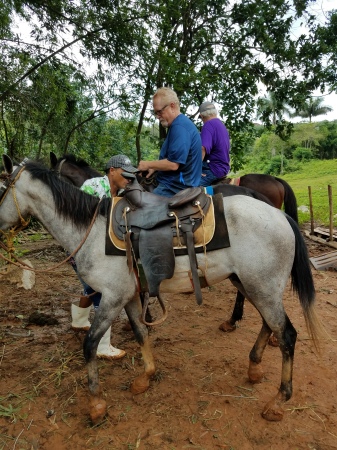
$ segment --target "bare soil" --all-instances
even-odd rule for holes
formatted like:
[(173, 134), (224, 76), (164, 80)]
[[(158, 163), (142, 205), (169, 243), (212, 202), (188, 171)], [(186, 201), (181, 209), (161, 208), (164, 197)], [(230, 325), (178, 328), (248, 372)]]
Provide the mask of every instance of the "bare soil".
[[(287, 402), (283, 422), (267, 422), (260, 416), (264, 406), (276, 393), (280, 382), (281, 354), (278, 348), (267, 346), (263, 363), (265, 374), (262, 383), (253, 385), (247, 380), (248, 356), (261, 325), (259, 315), (251, 305), (246, 304), (244, 317), (235, 332), (227, 334), (218, 329), (220, 323), (229, 317), (234, 304), (235, 290), (228, 280), (203, 291), (204, 306), (197, 306), (193, 294), (166, 297), (169, 314), (167, 321), (150, 332), (157, 369), (149, 391), (134, 397), (129, 390), (131, 380), (143, 370), (140, 352), (131, 332), (122, 331), (123, 321), (117, 319), (113, 325), (113, 344), (128, 351), (125, 358), (115, 362), (99, 361), (100, 379), (109, 410), (106, 419), (95, 428), (89, 421), (87, 374), (81, 347), (85, 334), (71, 331), (70, 304), (81, 294), (81, 287), (70, 265), (63, 265), (46, 274), (36, 274), (36, 285), (30, 290), (19, 288), (13, 274), (9, 276), (5, 267), (0, 268), (0, 449), (81, 450), (85, 449), (128, 450), (233, 449), (237, 450), (266, 449), (305, 449), (328, 450), (337, 449), (337, 274), (335, 270), (313, 271), (317, 293), (317, 310), (331, 338), (321, 341), (322, 353), (318, 358), (309, 340), (298, 298), (287, 288), (284, 300), (287, 312), (298, 332), (293, 376), (294, 396)], [(51, 238), (31, 243), (24, 235), (19, 246), (36, 268), (51, 267), (66, 257), (63, 249)], [(29, 323), (29, 318), (34, 311), (45, 314), (59, 322), (43, 326)], [(333, 249), (306, 239), (310, 256), (317, 256)]]

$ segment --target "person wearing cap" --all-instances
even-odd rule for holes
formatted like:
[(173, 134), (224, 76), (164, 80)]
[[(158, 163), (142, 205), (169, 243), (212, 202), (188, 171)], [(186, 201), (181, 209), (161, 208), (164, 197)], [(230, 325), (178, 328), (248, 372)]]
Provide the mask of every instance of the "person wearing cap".
[(209, 186), (216, 180), (225, 177), (230, 170), (230, 158), (229, 154), (230, 148), (230, 140), (228, 130), (222, 122), (217, 116), (217, 110), (215, 106), (212, 102), (206, 101), (199, 106), (199, 116), (203, 122), (203, 126), (201, 131), (202, 153), (202, 172), (199, 184), (201, 186)]
[(115, 197), (130, 182), (122, 176), (122, 172), (137, 173), (139, 170), (133, 166), (129, 158), (124, 155), (115, 155), (110, 158), (105, 167), (105, 176), (88, 179), (83, 184), (80, 189), (89, 194), (97, 196), (101, 198), (104, 196), (111, 197)]
[[(122, 193), (129, 181), (122, 176), (122, 172), (136, 173), (139, 170), (133, 166), (129, 158), (124, 155), (115, 155), (110, 158), (105, 167), (105, 176), (93, 178), (86, 180), (80, 188), (83, 192), (102, 198), (103, 196), (110, 197), (114, 197)], [(88, 330), (90, 326), (89, 318), (91, 306), (94, 303), (94, 311), (98, 308), (101, 298), (101, 293), (96, 292), (79, 277), (84, 289), (84, 294), (77, 305), (73, 303), (71, 306), (72, 322), (72, 328), (77, 331), (84, 330)], [(97, 357), (111, 360), (115, 359), (119, 359), (125, 356), (125, 351), (114, 347), (110, 344), (111, 332), (111, 326), (101, 339), (97, 349)], [(76, 263), (72, 260), (73, 269), (77, 272)]]
[(158, 89), (153, 96), (153, 113), (159, 120), (161, 125), (169, 130), (160, 151), (159, 160), (147, 161), (140, 160), (138, 167), (140, 171), (148, 172), (147, 179), (156, 171), (156, 178), (159, 185), (152, 191), (156, 194), (169, 197), (186, 188), (198, 186), (200, 180), (202, 163), (201, 156), (201, 142), (200, 135), (197, 128), (190, 119), (180, 112), (180, 103), (175, 91), (167, 87), (163, 87)]

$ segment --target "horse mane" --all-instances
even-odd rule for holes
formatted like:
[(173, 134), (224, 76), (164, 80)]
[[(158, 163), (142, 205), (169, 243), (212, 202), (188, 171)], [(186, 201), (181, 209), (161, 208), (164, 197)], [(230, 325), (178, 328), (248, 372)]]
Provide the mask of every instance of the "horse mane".
[[(66, 219), (72, 220), (74, 224), (82, 228), (87, 228), (91, 222), (93, 216), (99, 202), (99, 198), (85, 193), (76, 187), (60, 179), (53, 170), (48, 169), (38, 162), (28, 161), (25, 165), (25, 169), (29, 172), (32, 178), (40, 181), (46, 185), (51, 190), (55, 204), (55, 209), (58, 215)], [(101, 202), (98, 213), (106, 217), (108, 208), (111, 200), (107, 198)]]
[(62, 160), (66, 160), (66, 161), (75, 165), (80, 168), (92, 178), (100, 176), (102, 176), (102, 173), (91, 167), (85, 160), (78, 158), (71, 154), (64, 154), (61, 158), (57, 159), (59, 164)]

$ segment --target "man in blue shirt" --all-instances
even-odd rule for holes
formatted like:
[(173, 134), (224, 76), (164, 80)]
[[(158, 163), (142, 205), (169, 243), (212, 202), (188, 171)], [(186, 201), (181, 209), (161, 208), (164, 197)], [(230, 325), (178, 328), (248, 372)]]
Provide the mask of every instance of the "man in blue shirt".
[(152, 191), (156, 194), (170, 197), (185, 188), (199, 186), (200, 181), (202, 164), (201, 149), (201, 140), (198, 130), (191, 120), (184, 115), (180, 113), (180, 103), (176, 93), (171, 89), (166, 86), (157, 90), (153, 97), (153, 105), (154, 113), (163, 127), (168, 128), (168, 133), (160, 152), (159, 160), (147, 161), (140, 161), (138, 168), (141, 171), (148, 171), (147, 178), (157, 171), (156, 177), (159, 185)]

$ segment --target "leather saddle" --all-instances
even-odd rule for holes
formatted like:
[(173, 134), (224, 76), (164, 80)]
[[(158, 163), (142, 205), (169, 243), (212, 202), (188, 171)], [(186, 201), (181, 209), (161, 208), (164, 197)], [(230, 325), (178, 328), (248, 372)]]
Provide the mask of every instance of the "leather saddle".
[(193, 233), (202, 223), (204, 217), (211, 203), (210, 197), (204, 193), (203, 189), (199, 187), (186, 189), (169, 198), (146, 192), (138, 183), (133, 175), (122, 173), (125, 177), (132, 178), (132, 182), (126, 187), (124, 195), (115, 206), (113, 212), (113, 231), (118, 238), (125, 241), (128, 255), (128, 264), (130, 269), (130, 255), (134, 254), (134, 260), (140, 259), (148, 285), (149, 295), (158, 297), (160, 282), (173, 277), (175, 266), (175, 259), (172, 239), (176, 236), (186, 247), (190, 262), (193, 284), (198, 305), (202, 303), (201, 290), (197, 268), (197, 261), (194, 246)]

